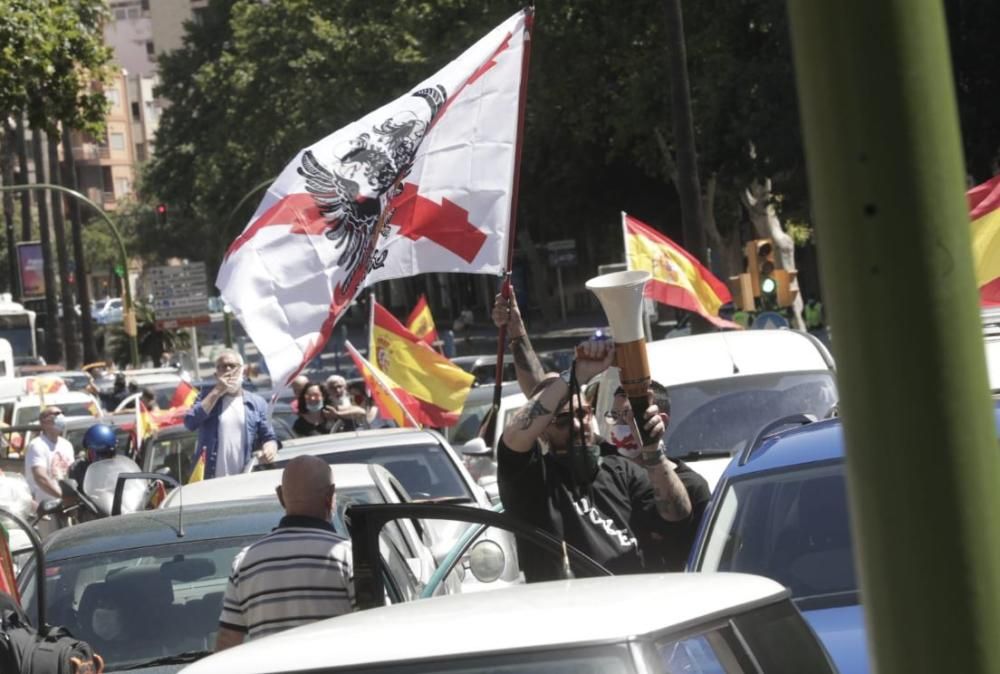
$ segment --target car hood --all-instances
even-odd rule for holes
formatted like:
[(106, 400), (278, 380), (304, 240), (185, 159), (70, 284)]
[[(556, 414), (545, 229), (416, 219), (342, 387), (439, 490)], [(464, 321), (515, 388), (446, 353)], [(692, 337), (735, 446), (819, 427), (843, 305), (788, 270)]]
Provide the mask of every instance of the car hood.
[(685, 463), (693, 470), (703, 477), (706, 481), (710, 492), (714, 493), (716, 486), (720, 480), (723, 473), (732, 460), (730, 456), (722, 458), (685, 459)]
[(868, 674), (869, 667), (863, 611), (861, 605), (855, 605), (833, 608), (802, 611), (803, 616), (821, 640), (841, 674)]

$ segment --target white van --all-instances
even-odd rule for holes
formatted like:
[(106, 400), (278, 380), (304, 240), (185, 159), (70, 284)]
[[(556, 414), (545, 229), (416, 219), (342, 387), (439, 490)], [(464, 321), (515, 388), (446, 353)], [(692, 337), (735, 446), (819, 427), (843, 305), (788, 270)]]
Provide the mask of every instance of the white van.
[[(828, 349), (817, 339), (807, 333), (783, 329), (718, 332), (660, 340), (646, 345), (652, 378), (667, 387), (671, 400), (670, 420), (665, 438), (668, 456), (681, 459), (703, 475), (712, 489), (734, 453), (738, 453), (769, 422), (788, 415), (806, 413), (822, 418), (830, 414), (838, 400), (833, 359)], [(614, 392), (619, 387), (618, 368), (610, 368), (596, 380), (600, 385), (595, 416), (602, 437), (610, 437), (609, 425), (603, 414), (611, 409)]]

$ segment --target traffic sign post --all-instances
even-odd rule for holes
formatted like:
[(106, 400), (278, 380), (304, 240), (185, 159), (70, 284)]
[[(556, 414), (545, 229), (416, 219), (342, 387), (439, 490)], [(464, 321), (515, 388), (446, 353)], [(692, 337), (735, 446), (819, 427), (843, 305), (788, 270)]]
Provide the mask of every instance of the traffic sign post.
[(151, 267), (146, 272), (147, 286), (153, 297), (152, 303), (157, 329), (168, 329), (189, 328), (191, 335), (193, 363), (193, 369), (197, 374), (199, 357), (196, 326), (210, 322), (208, 299), (206, 266), (203, 262), (191, 262), (175, 266)]

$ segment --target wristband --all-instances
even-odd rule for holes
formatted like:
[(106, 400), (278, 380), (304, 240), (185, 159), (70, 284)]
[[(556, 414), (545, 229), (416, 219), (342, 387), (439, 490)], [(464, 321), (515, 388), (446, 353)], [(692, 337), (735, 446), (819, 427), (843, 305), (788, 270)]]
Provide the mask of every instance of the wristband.
[(641, 451), (639, 457), (640, 464), (646, 467), (653, 467), (661, 464), (662, 460), (665, 458), (665, 454), (663, 450), (660, 446), (657, 446), (656, 450), (652, 452)]

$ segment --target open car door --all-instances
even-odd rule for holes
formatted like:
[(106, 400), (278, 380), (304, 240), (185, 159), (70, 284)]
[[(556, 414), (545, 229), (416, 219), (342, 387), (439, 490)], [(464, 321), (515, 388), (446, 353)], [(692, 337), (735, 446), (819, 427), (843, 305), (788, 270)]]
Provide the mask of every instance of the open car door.
[[(568, 577), (583, 577), (612, 575), (607, 569), (583, 553), (546, 532), (503, 513), (458, 505), (434, 503), (401, 503), (397, 504), (360, 504), (349, 507), (345, 514), (352, 542), (356, 606), (358, 610), (437, 595), (462, 584), (461, 579), (469, 572), (479, 581), (477, 591), (487, 590), (501, 578), (510, 576), (511, 566), (517, 572), (517, 556), (496, 543), (498, 539), (516, 537), (519, 546), (532, 545), (560, 562)], [(465, 524), (463, 535), (458, 538), (451, 551), (442, 559), (429, 581), (416, 588), (412, 587), (412, 577), (393, 563), (387, 551), (392, 549), (391, 533), (401, 520), (442, 521)]]

